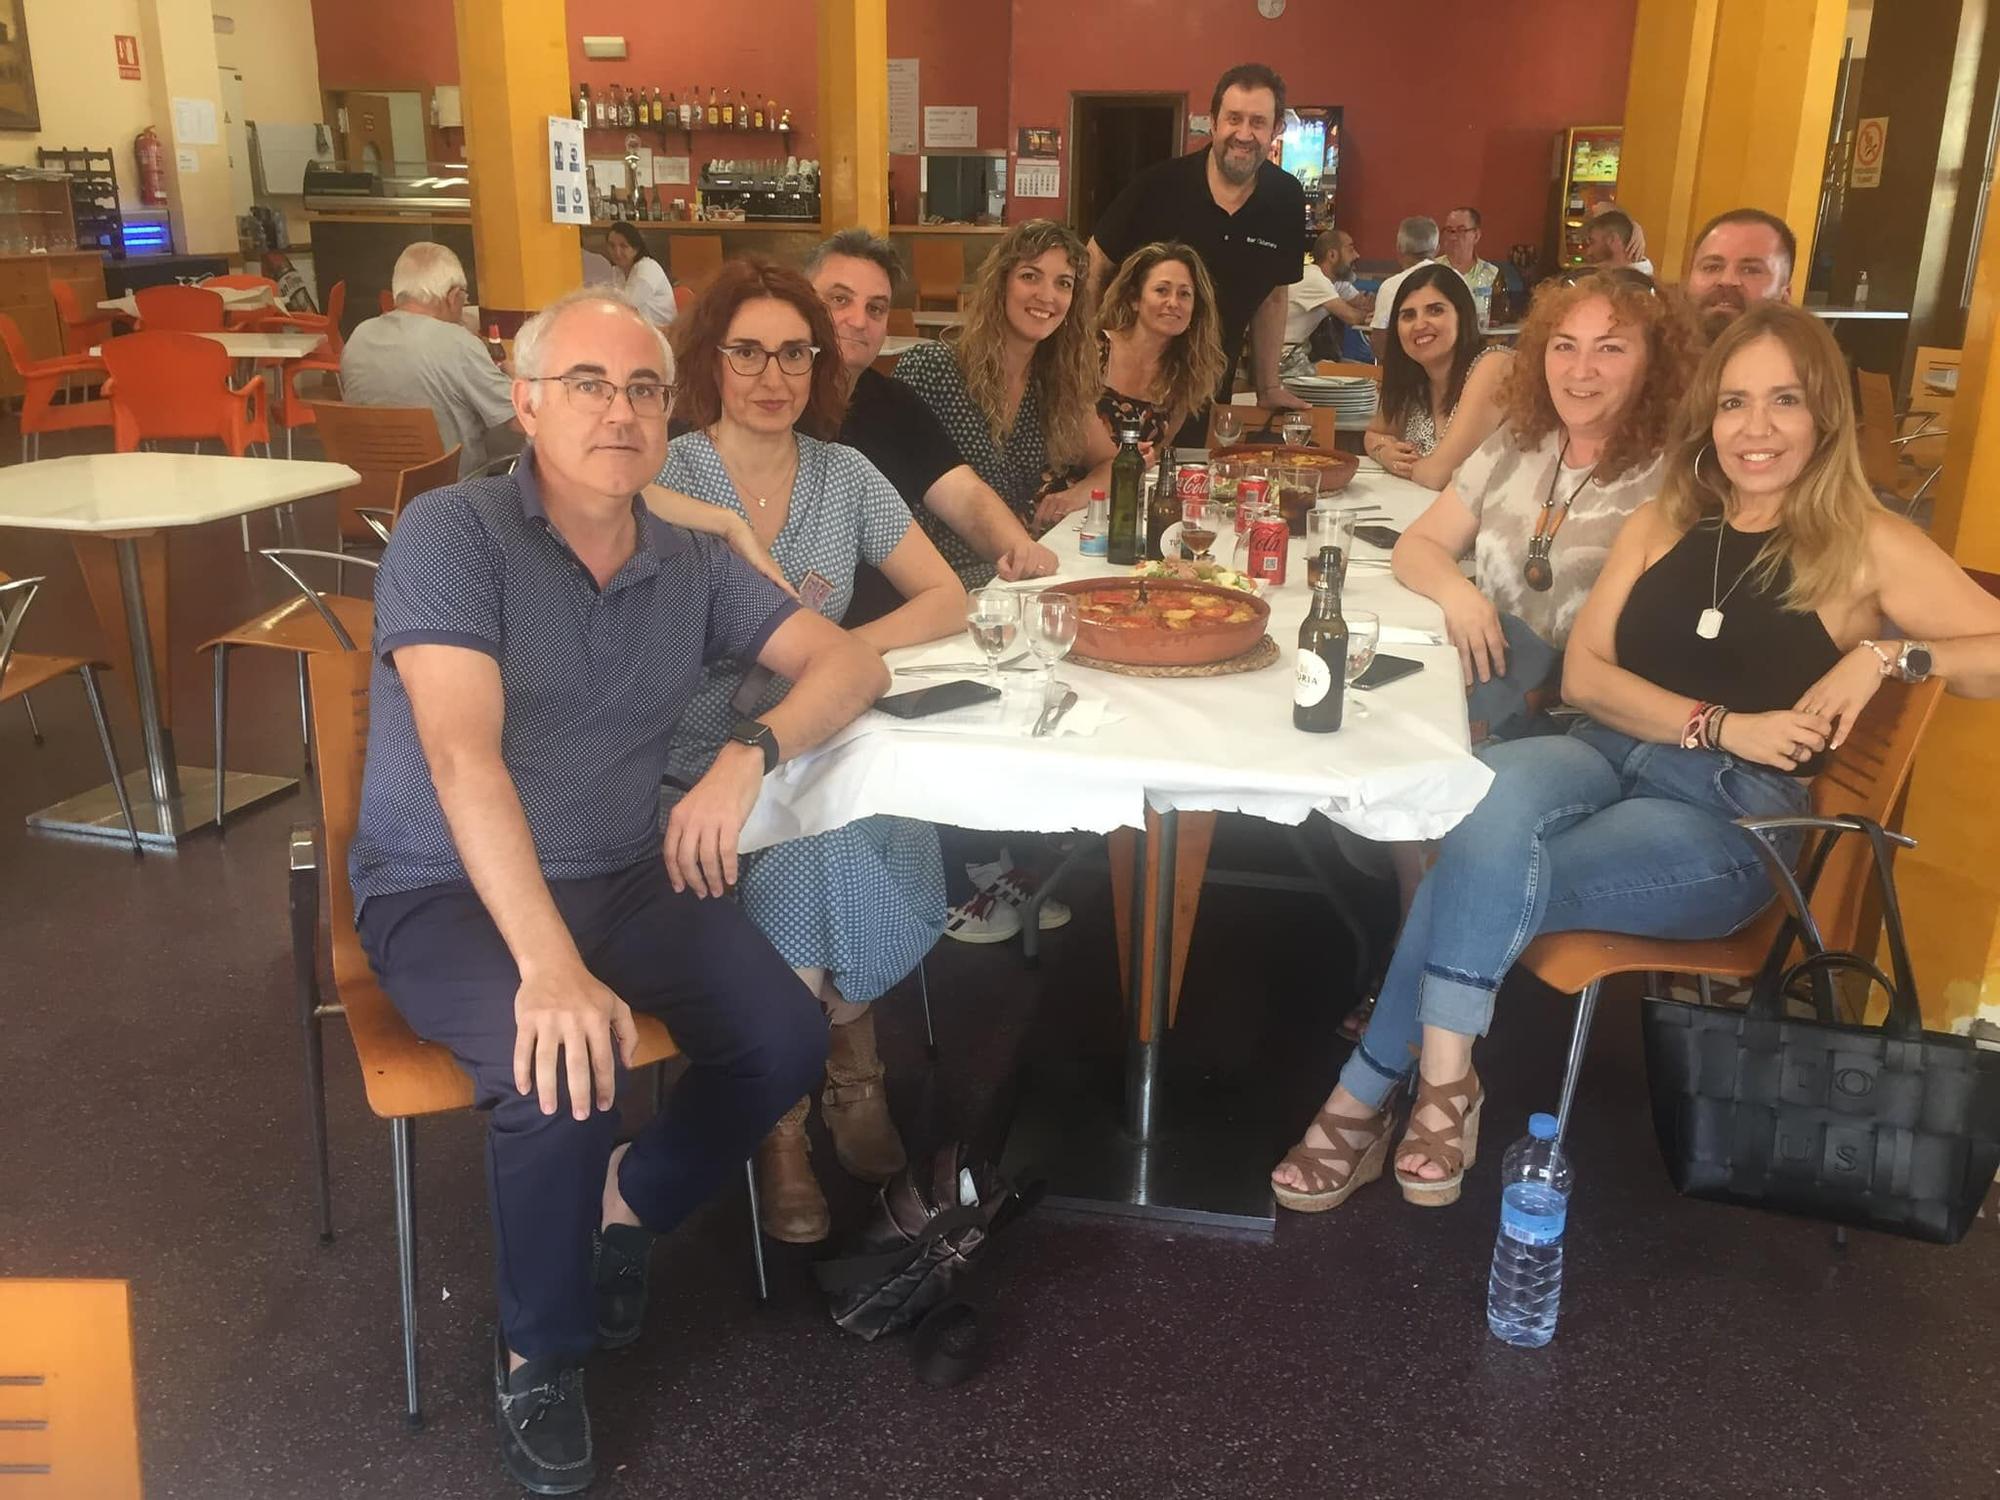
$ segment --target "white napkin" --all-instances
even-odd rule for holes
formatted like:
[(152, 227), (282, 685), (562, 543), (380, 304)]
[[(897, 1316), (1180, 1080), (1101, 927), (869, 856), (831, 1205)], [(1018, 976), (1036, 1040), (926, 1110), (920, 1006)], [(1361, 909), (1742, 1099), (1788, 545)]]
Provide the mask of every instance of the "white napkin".
[(1396, 625), (1384, 624), (1380, 628), (1379, 642), (1383, 645), (1428, 646), (1441, 646), (1448, 643), (1443, 632)]

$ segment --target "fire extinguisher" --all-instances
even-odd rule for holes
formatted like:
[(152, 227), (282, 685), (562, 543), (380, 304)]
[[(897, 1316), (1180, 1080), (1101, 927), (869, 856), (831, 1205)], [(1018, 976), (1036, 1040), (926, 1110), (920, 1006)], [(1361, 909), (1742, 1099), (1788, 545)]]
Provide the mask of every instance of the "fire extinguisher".
[(155, 129), (149, 127), (136, 136), (135, 148), (138, 170), (140, 201), (147, 206), (165, 206), (167, 201), (165, 182), (163, 145)]

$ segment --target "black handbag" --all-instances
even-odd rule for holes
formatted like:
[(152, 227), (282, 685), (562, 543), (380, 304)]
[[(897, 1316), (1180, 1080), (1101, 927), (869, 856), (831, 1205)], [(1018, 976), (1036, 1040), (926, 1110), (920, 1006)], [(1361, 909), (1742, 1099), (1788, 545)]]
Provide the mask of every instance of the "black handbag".
[(898, 1332), (913, 1331), (913, 1354), (919, 1378), (931, 1386), (955, 1385), (976, 1371), (982, 1354), (976, 1312), (965, 1297), (966, 1283), (999, 1232), (1033, 1204), (1037, 1192), (1020, 1193), (988, 1163), (973, 1159), (962, 1145), (951, 1144), (913, 1160), (879, 1192), (869, 1216), (833, 1257), (814, 1263), (815, 1280), (827, 1295), (834, 1322), (867, 1341)]
[[(1817, 829), (1817, 847), (1807, 855), (1805, 887), (1766, 839), (1758, 839), (1788, 915), (1745, 1008), (1720, 1008), (1654, 998), (1643, 1006), (1643, 1031), (1655, 1129), (1666, 1167), (1678, 1191), (1690, 1197), (1776, 1210), (1943, 1244), (1956, 1243), (1968, 1230), (2000, 1165), (2000, 1053), (1981, 1049), (1968, 1037), (1924, 1031), (1890, 866), (1890, 844), (1911, 842), (1864, 817), (1763, 819), (1743, 825), (1763, 831)], [(1870, 846), (1894, 978), (1859, 953), (1826, 950), (1808, 900), (1837, 839), (1864, 837)], [(1836, 1022), (1832, 978), (1839, 971), (1858, 973), (1889, 994), (1888, 1015), (1879, 1027)], [(1791, 1018), (1788, 1001), (1810, 1000), (1816, 1019)], [(1788, 963), (1796, 943), (1804, 957)]]

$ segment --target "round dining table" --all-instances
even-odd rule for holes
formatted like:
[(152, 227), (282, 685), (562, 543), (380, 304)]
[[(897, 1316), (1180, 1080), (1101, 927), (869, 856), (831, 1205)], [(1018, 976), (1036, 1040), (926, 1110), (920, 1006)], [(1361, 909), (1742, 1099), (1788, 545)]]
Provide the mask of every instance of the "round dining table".
[[(361, 483), (359, 473), (344, 464), (165, 452), (73, 455), (0, 468), (0, 526), (68, 532), (103, 632), (106, 657), (133, 696), (147, 765), (126, 777), (142, 846), (171, 849), (190, 833), (213, 820), (214, 780), (224, 769), (179, 764), (173, 749), (169, 679), (167, 532), (270, 510)], [(52, 832), (126, 840), (115, 790), (108, 784), (28, 815), (28, 826)], [(227, 812), (293, 788), (294, 779), (228, 771), (224, 787)]]
[[(872, 710), (822, 746), (772, 773), (744, 831), (743, 848), (756, 849), (884, 812), (965, 828), (1110, 835), (1114, 893), (1122, 891), (1120, 956), (1129, 996), (1123, 1094), (1115, 1109), (1076, 1099), (1025, 1103), (1008, 1146), (1007, 1167), (1045, 1178), (1050, 1201), (1073, 1208), (1269, 1232), (1273, 1217), (1264, 1142), (1178, 1121), (1161, 1081), (1162, 1040), (1178, 1009), (1179, 985), (1217, 816), (1228, 812), (1299, 828), (1302, 854), (1318, 848), (1304, 822), (1316, 813), (1365, 840), (1427, 840), (1445, 835), (1483, 796), (1492, 774), (1471, 752), (1460, 667), (1436, 605), (1393, 581), (1385, 551), (1357, 540), (1345, 583), (1344, 608), (1374, 612), (1382, 623), (1381, 652), (1420, 661), (1424, 669), (1371, 692), (1349, 691), (1347, 720), (1335, 734), (1304, 734), (1291, 726), (1296, 638), (1310, 603), (1302, 541), (1293, 541), (1285, 585), (1265, 592), (1275, 659), (1259, 670), (1199, 678), (1139, 677), (1065, 665), (1059, 678), (1079, 696), (1054, 733), (1035, 737), (1037, 680), (1027, 672), (1001, 674), (1011, 687), (1001, 701), (909, 722)], [(1368, 520), (1406, 527), (1436, 495), (1368, 464), (1331, 503), (1375, 510)], [(932, 664), (976, 664), (980, 653), (964, 634), (890, 654), (896, 691), (941, 681)], [(1074, 519), (1042, 538), (1060, 558), (1059, 580), (1123, 572), (1081, 555)], [(1025, 595), (1056, 580), (1019, 585)]]
[[(239, 287), (209, 286), (202, 289), (216, 292), (222, 300), (225, 313), (251, 311), (275, 305), (269, 287)], [(121, 313), (135, 319), (140, 317), (135, 293), (121, 296), (101, 300), (96, 304), (101, 311)]]

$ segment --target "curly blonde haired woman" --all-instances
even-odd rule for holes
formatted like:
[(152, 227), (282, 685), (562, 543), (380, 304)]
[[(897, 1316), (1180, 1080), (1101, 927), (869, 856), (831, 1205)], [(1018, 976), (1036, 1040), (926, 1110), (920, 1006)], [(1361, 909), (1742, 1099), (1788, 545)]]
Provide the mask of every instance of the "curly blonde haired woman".
[(1638, 511), (1619, 534), (1571, 634), (1563, 692), (1587, 716), (1570, 735), (1498, 744), (1483, 753), (1496, 778), (1479, 806), (1446, 837), (1416, 896), (1370, 1028), (1310, 1132), (1272, 1175), (1279, 1201), (1308, 1212), (1335, 1206), (1386, 1166), (1390, 1097), (1418, 1054), (1416, 1102), (1393, 1168), (1405, 1198), (1424, 1207), (1452, 1203), (1474, 1158), (1484, 1091), (1472, 1066), (1472, 1043), (1490, 1024), (1497, 990), (1521, 952), (1538, 934), (1587, 929), (1680, 940), (1722, 937), (1755, 918), (1773, 895), (1756, 839), (1736, 819), (1803, 812), (1823, 753), (1840, 746), (1885, 676), (1941, 675), (1955, 693), (1990, 694), (2000, 687), (2000, 606), (1922, 533), (1877, 505), (1860, 469), (1845, 360), (1821, 321), (1792, 307), (1765, 303), (1730, 325), (1696, 370), (1664, 459), (1662, 497)]
[(1102, 382), (1090, 448), (1081, 464), (1050, 476), (1036, 510), (1036, 522), (1045, 527), (1087, 504), (1091, 488), (1107, 488), (1118, 426), (1130, 422), (1138, 427), (1142, 443), (1154, 451), (1192, 415), (1210, 401), (1227, 364), (1219, 335), (1220, 321), (1213, 284), (1198, 254), (1180, 242), (1157, 242), (1140, 247), (1125, 260), (1104, 292), (1099, 311)]
[[(919, 344), (899, 360), (894, 376), (912, 387), (944, 426), (964, 460), (1025, 522), (1030, 519), (1047, 470), (1083, 461), (1089, 449), (1098, 376), (1095, 346), (1077, 297), (1089, 261), (1083, 243), (1068, 227), (1050, 220), (1030, 220), (1009, 230), (976, 270), (962, 324), (941, 342)], [(919, 518), (927, 533), (969, 588), (991, 581), (993, 570), (944, 524), (927, 515)]]

